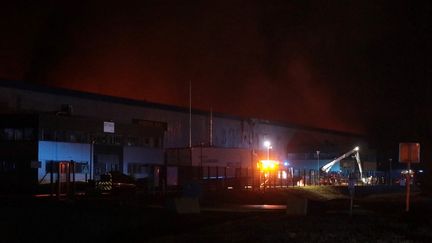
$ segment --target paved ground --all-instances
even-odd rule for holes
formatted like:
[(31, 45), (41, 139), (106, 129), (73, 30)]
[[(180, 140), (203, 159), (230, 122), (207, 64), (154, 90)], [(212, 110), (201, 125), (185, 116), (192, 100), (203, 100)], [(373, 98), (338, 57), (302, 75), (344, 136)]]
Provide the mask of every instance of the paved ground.
[[(348, 213), (349, 200), (343, 188), (298, 188), (283, 192), (240, 192), (232, 191), (202, 195), (202, 212), (198, 214), (189, 214), (179, 215), (165, 208), (163, 200), (151, 200), (147, 198), (132, 199), (94, 198), (83, 198), (73, 201), (63, 201), (35, 198), (1, 198), (0, 203), (0, 228), (1, 242), (19, 242), (26, 241), (37, 242), (46, 241), (67, 242), (90, 241), (139, 242), (242, 242), (246, 241), (255, 242), (387, 242), (432, 242), (432, 202), (430, 196), (417, 192), (412, 201), (412, 211), (408, 214), (404, 212), (403, 192), (391, 189), (377, 189), (367, 192), (359, 189), (352, 218)], [(290, 216), (285, 214), (283, 209), (248, 211), (205, 210), (205, 208), (219, 208), (249, 204), (257, 205), (266, 204), (285, 205), (286, 199), (295, 196), (302, 196), (310, 199), (308, 216)]]

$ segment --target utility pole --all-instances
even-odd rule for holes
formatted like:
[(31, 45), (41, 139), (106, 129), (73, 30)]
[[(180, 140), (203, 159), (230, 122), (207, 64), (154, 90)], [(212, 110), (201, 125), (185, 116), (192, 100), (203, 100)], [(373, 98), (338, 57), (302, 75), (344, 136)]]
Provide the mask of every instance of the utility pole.
[(193, 147), (192, 146), (192, 136), (191, 138), (192, 130), (192, 110), (191, 106), (192, 102), (192, 94), (191, 81), (189, 81), (189, 148)]

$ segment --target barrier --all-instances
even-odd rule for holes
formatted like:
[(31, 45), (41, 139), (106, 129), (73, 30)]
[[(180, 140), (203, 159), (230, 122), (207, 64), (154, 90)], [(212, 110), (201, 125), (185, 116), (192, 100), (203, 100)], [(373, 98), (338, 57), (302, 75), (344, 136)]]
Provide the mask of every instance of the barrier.
[(175, 212), (178, 214), (193, 214), (200, 213), (200, 208), (199, 199), (196, 197), (178, 197), (180, 198), (176, 198), (168, 200), (167, 203), (166, 207), (170, 210)]
[(308, 201), (306, 198), (294, 197), (295, 198), (291, 198), (287, 199), (287, 205), (286, 214), (291, 215), (307, 215), (308, 207)]

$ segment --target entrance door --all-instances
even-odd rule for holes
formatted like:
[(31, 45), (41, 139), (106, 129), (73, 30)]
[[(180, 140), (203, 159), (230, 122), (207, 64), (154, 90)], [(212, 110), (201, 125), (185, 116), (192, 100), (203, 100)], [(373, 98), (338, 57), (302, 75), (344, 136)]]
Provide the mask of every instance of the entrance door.
[(95, 157), (95, 176), (99, 176), (103, 174), (105, 174), (111, 171), (120, 171), (120, 162), (119, 158), (117, 154), (96, 154)]
[(122, 147), (116, 146), (104, 146), (98, 145), (100, 146), (95, 146), (94, 161), (94, 179), (99, 180), (101, 175), (105, 174), (111, 171), (116, 171), (123, 172), (123, 167), (122, 169), (123, 162)]

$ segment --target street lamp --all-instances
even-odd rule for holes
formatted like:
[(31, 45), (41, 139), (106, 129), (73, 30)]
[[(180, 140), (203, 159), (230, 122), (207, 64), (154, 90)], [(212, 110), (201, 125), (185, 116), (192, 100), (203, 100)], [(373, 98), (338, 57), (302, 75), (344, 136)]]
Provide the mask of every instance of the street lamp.
[[(267, 161), (266, 161), (269, 165), (270, 155), (270, 149), (272, 148), (271, 146), (271, 142), (267, 140), (265, 142), (264, 140), (264, 145), (267, 149)], [(268, 177), (267, 179), (263, 179), (265, 180), (264, 183), (264, 190), (266, 187), (266, 181), (269, 180), (270, 180), (270, 171), (269, 171), (267, 172), (266, 172), (265, 176), (269, 176)]]
[(320, 151), (318, 150), (316, 151), (317, 157), (317, 175), (318, 183), (316, 184), (319, 184), (320, 168), (320, 159), (319, 154), (320, 156)]
[(267, 149), (267, 160), (269, 160), (270, 156), (270, 149), (272, 148), (271, 143), (271, 142), (267, 140), (268, 141), (264, 141), (264, 145)]

